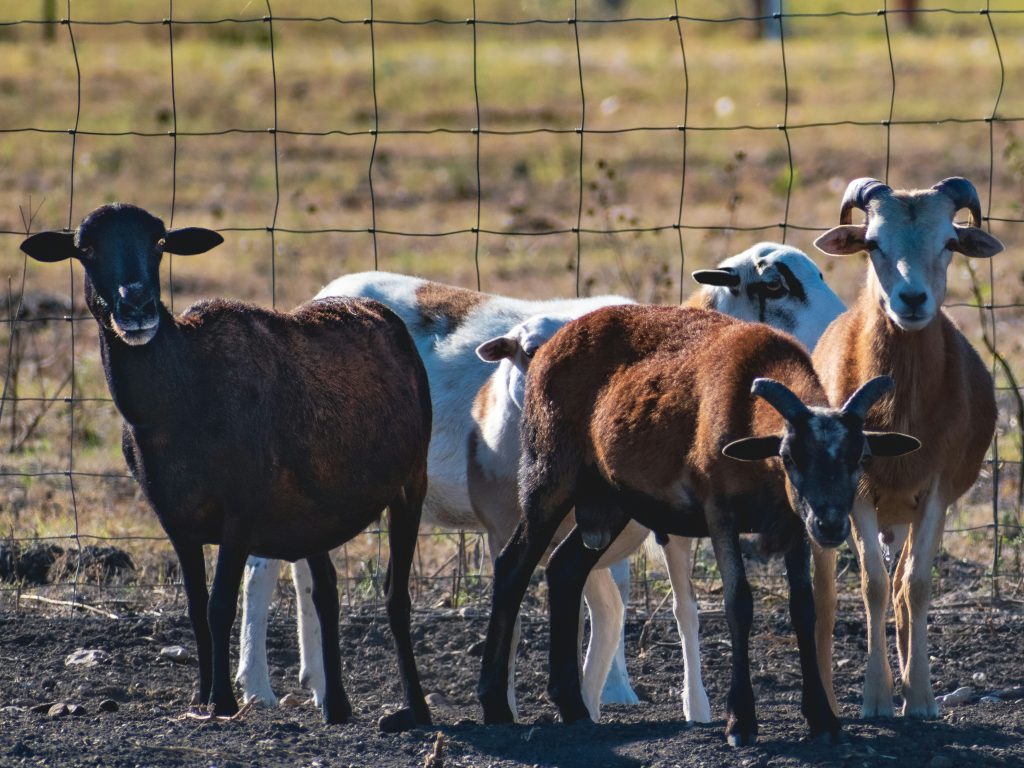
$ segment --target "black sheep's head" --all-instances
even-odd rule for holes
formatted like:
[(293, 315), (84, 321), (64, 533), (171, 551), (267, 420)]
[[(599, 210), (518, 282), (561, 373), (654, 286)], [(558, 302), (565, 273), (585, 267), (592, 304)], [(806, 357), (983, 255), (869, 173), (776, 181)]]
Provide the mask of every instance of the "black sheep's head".
[(99, 322), (110, 329), (127, 344), (135, 346), (147, 344), (159, 330), (160, 279), (159, 266), (164, 253), (187, 255), (204, 253), (224, 241), (216, 231), (200, 228), (184, 228), (167, 230), (163, 222), (142, 208), (130, 204), (116, 203), (102, 206), (89, 213), (75, 231), (48, 231), (29, 236), (21, 245), (21, 250), (40, 262), (59, 262), (73, 257), (81, 263), (86, 273), (85, 287), (87, 304)]

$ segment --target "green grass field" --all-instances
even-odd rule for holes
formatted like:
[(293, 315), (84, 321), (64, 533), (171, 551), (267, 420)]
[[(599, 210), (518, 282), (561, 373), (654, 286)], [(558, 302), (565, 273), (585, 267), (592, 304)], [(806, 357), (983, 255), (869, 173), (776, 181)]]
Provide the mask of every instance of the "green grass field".
[[(785, 40), (755, 38), (753, 21), (724, 21), (751, 14), (751, 2), (681, 2), (678, 26), (674, 2), (578, 3), (579, 23), (572, 26), (573, 2), (475, 2), (477, 25), (466, 24), (474, 3), (433, 0), (374, 2), (371, 28), (369, 2), (280, 0), (268, 4), (249, 0), (174, 1), (173, 18), (181, 23), (173, 25), (173, 92), (169, 25), (153, 23), (171, 14), (170, 2), (72, 0), (72, 26), (9, 22), (44, 19), (46, 2), (25, 0), (0, 7), (0, 232), (0, 301), (9, 319), (23, 294), (29, 317), (83, 313), (80, 271), (25, 262), (17, 247), (31, 211), (33, 230), (72, 224), (104, 201), (134, 201), (173, 222), (225, 229), (226, 245), (206, 255), (165, 265), (165, 297), (179, 311), (196, 298), (221, 295), (286, 307), (302, 302), (337, 274), (379, 267), (464, 285), (484, 290), (533, 297), (620, 292), (644, 301), (671, 302), (694, 288), (688, 274), (763, 239), (784, 240), (811, 253), (814, 236), (834, 223), (846, 181), (865, 174), (913, 188), (957, 174), (973, 179), (1007, 252), (978, 268), (982, 298), (1000, 305), (1018, 303), (1024, 293), (1024, 211), (1024, 2), (992, 2), (987, 16), (962, 0), (920, 4), (926, 12), (914, 31), (873, 2), (786, 2)], [(91, 320), (73, 324), (60, 321), (0, 325), (0, 357), (9, 395), (0, 418), (0, 467), (5, 472), (126, 473), (119, 449), (119, 420), (107, 397)], [(154, 519), (127, 480), (83, 477), (56, 476), (5, 476), (0, 484), (0, 536), (67, 536), (77, 530), (96, 535), (160, 535)], [(950, 270), (950, 311), (981, 349), (981, 313), (962, 304), (973, 301), (967, 265), (959, 256)], [(1024, 375), (1020, 308), (997, 309), (996, 344), (1018, 375)], [(854, 299), (865, 267), (859, 258), (830, 260), (818, 254), (827, 278), (846, 301)], [(1021, 454), (1014, 401), (1001, 390), (999, 458), (1017, 460)], [(979, 526), (992, 518), (988, 478), (952, 522)], [(951, 551), (990, 560), (991, 532), (947, 538)], [(1018, 520), (1016, 464), (1004, 465), (999, 514)], [(85, 403), (47, 402), (73, 394)]]

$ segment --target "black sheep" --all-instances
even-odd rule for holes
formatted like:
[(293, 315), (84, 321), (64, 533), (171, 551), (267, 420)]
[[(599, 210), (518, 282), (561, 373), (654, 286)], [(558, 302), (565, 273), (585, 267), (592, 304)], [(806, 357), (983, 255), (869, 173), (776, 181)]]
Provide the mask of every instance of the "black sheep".
[[(122, 445), (125, 458), (168, 535), (180, 561), (199, 657), (200, 679), (199, 701), (221, 716), (238, 711), (229, 676), (229, 642), (244, 565), (249, 554), (291, 560), (306, 558), (313, 574), (313, 596), (322, 629), (327, 685), (323, 717), (330, 723), (347, 722), (352, 712), (340, 678), (336, 576), (328, 552), (362, 531), (387, 506), (391, 549), (385, 591), (408, 708), (381, 721), (388, 731), (430, 722), (411, 648), (408, 580), (425, 490), (431, 409), (426, 372), (402, 321), (384, 306), (371, 300), (318, 299), (285, 314), (223, 299), (201, 302), (174, 318), (160, 301), (159, 267), (163, 252), (190, 255), (204, 252), (223, 242), (217, 232), (196, 228), (166, 230), (162, 221), (135, 205), (111, 204), (90, 212), (75, 232), (42, 232), (23, 241), (22, 250), (42, 262), (76, 259), (84, 266), (86, 303), (99, 323), (103, 366), (111, 394), (124, 419)], [(220, 544), (212, 593), (207, 597), (203, 544)]]

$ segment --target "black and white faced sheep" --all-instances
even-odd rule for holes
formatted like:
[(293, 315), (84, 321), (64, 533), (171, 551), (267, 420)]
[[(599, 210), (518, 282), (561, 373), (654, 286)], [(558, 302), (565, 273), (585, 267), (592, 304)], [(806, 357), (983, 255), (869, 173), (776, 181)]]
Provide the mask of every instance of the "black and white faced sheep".
[[(581, 694), (576, 657), (576, 611), (587, 574), (631, 518), (661, 535), (710, 536), (723, 581), (733, 657), (733, 676), (728, 698), (726, 734), (731, 744), (750, 744), (758, 734), (747, 649), (754, 604), (739, 549), (738, 534), (758, 531), (769, 546), (784, 553), (803, 678), (803, 710), (813, 734), (838, 734), (839, 722), (832, 713), (818, 672), (814, 638), (814, 609), (809, 569), (809, 538), (828, 548), (843, 543), (849, 531), (849, 516), (865, 455), (899, 455), (920, 445), (906, 435), (865, 433), (863, 414), (892, 384), (888, 378), (875, 379), (861, 387), (841, 409), (830, 408), (806, 350), (792, 338), (764, 325), (741, 322), (712, 310), (624, 305), (598, 310), (565, 325), (534, 357), (526, 385), (518, 492), (524, 517), (495, 563), (493, 603), (478, 693), (487, 723), (511, 721), (506, 693), (508, 657), (516, 616), (531, 574), (569, 510), (575, 506), (576, 528), (556, 549), (547, 568), (551, 622), (549, 692), (566, 723), (589, 716)], [(743, 466), (732, 459), (772, 461)]]
[[(383, 305), (369, 300), (331, 299), (309, 302), (286, 314), (222, 299), (198, 303), (176, 318), (160, 302), (159, 266), (164, 253), (199, 254), (223, 242), (218, 233), (198, 228), (166, 230), (162, 221), (139, 207), (113, 203), (90, 212), (75, 232), (42, 232), (23, 241), (22, 250), (41, 262), (77, 259), (85, 270), (85, 299), (99, 325), (103, 366), (113, 400), (124, 419), (122, 445), (126, 460), (179, 556), (199, 658), (199, 701), (221, 716), (237, 712), (229, 674), (229, 641), (244, 564), (250, 554), (289, 560), (306, 559), (313, 575), (313, 596), (321, 626), (327, 688), (322, 710), (328, 723), (347, 722), (352, 710), (341, 683), (336, 576), (328, 551), (353, 537), (388, 508), (390, 559), (384, 588), (408, 708), (382, 719), (381, 728), (392, 730), (430, 722), (411, 648), (408, 580), (427, 480), (426, 464), (432, 409), (425, 370), (403, 322)], [(220, 545), (211, 595), (207, 595), (203, 549), (204, 544)]]

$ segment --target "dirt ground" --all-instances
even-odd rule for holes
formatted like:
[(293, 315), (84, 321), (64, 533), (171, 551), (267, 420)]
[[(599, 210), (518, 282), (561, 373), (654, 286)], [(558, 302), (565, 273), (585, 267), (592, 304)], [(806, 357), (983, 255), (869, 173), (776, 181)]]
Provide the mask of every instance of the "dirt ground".
[[(401, 702), (390, 636), (381, 612), (369, 609), (344, 618), (342, 637), (345, 678), (359, 721), (345, 726), (326, 727), (312, 707), (250, 709), (234, 721), (203, 721), (185, 716), (198, 677), (195, 662), (175, 663), (159, 655), (162, 647), (179, 644), (193, 652), (192, 634), (182, 607), (119, 618), (47, 616), (33, 609), (7, 610), (0, 615), (0, 766), (97, 766), (422, 766), (441, 741), (442, 760), (431, 766), (799, 766), (1024, 766), (1024, 693), (1005, 690), (1024, 684), (1024, 620), (1019, 605), (948, 604), (932, 612), (933, 681), (938, 694), (971, 685), (976, 701), (947, 710), (935, 721), (862, 722), (856, 717), (865, 646), (862, 610), (853, 601), (845, 605), (836, 630), (837, 690), (843, 711), (845, 742), (835, 747), (808, 741), (799, 708), (798, 660), (783, 601), (769, 597), (757, 605), (751, 652), (762, 737), (756, 747), (731, 750), (722, 737), (724, 699), (729, 677), (727, 630), (720, 610), (705, 610), (701, 630), (705, 677), (717, 722), (688, 728), (679, 701), (682, 667), (675, 629), (666, 611), (648, 626), (643, 655), (637, 654), (642, 621), (627, 624), (627, 655), (634, 684), (645, 702), (636, 707), (607, 706), (601, 725), (561, 725), (544, 694), (547, 629), (539, 613), (527, 617), (519, 664), (520, 726), (483, 727), (474, 695), (486, 618), (480, 608), (418, 610), (413, 619), (417, 656), (426, 691), (440, 693), (452, 706), (434, 708), (435, 726), (398, 735), (379, 735), (376, 718)], [(270, 626), (271, 675), (278, 694), (300, 693), (293, 621), (281, 611)], [(103, 651), (96, 666), (67, 664), (67, 657), (79, 649)], [(55, 715), (43, 710), (56, 703), (81, 706), (79, 714)], [(980, 696), (1003, 690), (1002, 701), (980, 701)]]

